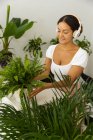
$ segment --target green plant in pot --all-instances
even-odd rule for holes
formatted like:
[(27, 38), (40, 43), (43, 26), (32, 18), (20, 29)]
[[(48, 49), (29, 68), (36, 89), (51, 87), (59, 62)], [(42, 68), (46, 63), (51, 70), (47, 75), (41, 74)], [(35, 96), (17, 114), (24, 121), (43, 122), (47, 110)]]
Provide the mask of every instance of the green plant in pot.
[(47, 43), (45, 42), (43, 42), (41, 38), (42, 37), (36, 37), (38, 38), (30, 39), (28, 43), (24, 48), (24, 51), (29, 52), (30, 56), (32, 57), (35, 56), (33, 57), (39, 56), (37, 57), (42, 57), (43, 53), (42, 55), (42, 51), (41, 46)]
[[(7, 119), (12, 117), (15, 116), (19, 119), (17, 119), (20, 125), (20, 129), (23, 122), (23, 120), (26, 121), (21, 117), (23, 116), (23, 118), (26, 117), (28, 124), (29, 122), (28, 117), (30, 117), (30, 112), (27, 111), (31, 109), (29, 108), (28, 107), (28, 103), (27, 99), (29, 92), (31, 92), (32, 89), (38, 86), (41, 86), (42, 84), (42, 82), (40, 81), (35, 81), (34, 78), (35, 77), (42, 72), (43, 68), (43, 67), (40, 63), (38, 59), (35, 57), (33, 61), (32, 61), (26, 56), (23, 62), (21, 58), (13, 58), (8, 64), (8, 65), (3, 68), (0, 72), (0, 98), (2, 98), (2, 97), (10, 94), (11, 91), (12, 95), (16, 90), (20, 89), (20, 93), (17, 94), (20, 94), (20, 98), (23, 109), (22, 109), (24, 113), (20, 114), (22, 112), (18, 111), (12, 107), (10, 110), (13, 109), (15, 113), (11, 112), (11, 114), (9, 110), (8, 109), (10, 108), (7, 108), (8, 113), (10, 114), (11, 117), (5, 118)], [(11, 133), (8, 130), (7, 132), (7, 128), (11, 127), (12, 130), (12, 126), (11, 123), (13, 123), (12, 121), (10, 124), (10, 127), (8, 124), (5, 129), (6, 132), (6, 136), (2, 137), (7, 140), (8, 138), (9, 136), (9, 139), (15, 139), (16, 135), (19, 135), (17, 129), (13, 128), (15, 129), (15, 134)], [(1, 124), (1, 122), (2, 114), (0, 117), (0, 139), (1, 137), (1, 127), (4, 128), (4, 124), (3, 126), (4, 121), (3, 120)], [(24, 89), (27, 89), (27, 94), (25, 98)], [(21, 120), (22, 118), (22, 123), (21, 124), (20, 118)], [(0, 105), (0, 110), (1, 108), (1, 103)], [(17, 123), (16, 121), (17, 126), (19, 127)], [(2, 131), (4, 132), (3, 128)], [(22, 129), (24, 130), (26, 128)], [(23, 133), (25, 131), (21, 132)], [(22, 116), (21, 116), (19, 115), (23, 115)], [(0, 113), (1, 114), (1, 110)], [(31, 123), (31, 120), (30, 121)], [(7, 136), (8, 134), (8, 137)], [(18, 139), (18, 136), (17, 137)]]
[(8, 64), (6, 63), (11, 60), (10, 59), (12, 58), (12, 52), (8, 49), (10, 49), (10, 43), (13, 38), (18, 39), (23, 36), (24, 33), (32, 27), (34, 23), (33, 21), (29, 21), (28, 19), (24, 19), (22, 22), (21, 18), (12, 18), (11, 20), (9, 19), (10, 13), (10, 5), (7, 6), (7, 10), (6, 23), (5, 28), (2, 28), (4, 27), (0, 25), (0, 32), (1, 30), (0, 41), (1, 39), (3, 49), (0, 51), (0, 64), (2, 67)]
[[(26, 54), (24, 61), (21, 61), (23, 60), (19, 57), (16, 57), (11, 60), (8, 64), (8, 65), (3, 68), (0, 72), (0, 97), (2, 97), (9, 94), (10, 92), (14, 93), (17, 90), (23, 88), (27, 88), (29, 93), (30, 91), (31, 93), (32, 88), (39, 85), (39, 83), (43, 83), (39, 81), (35, 81), (34, 78), (35, 77), (42, 72), (43, 68), (43, 67), (40, 63), (37, 57), (33, 58), (35, 59), (33, 60), (28, 59), (27, 55)], [(4, 83), (6, 84), (3, 84)]]
[(88, 41), (88, 40), (85, 35), (84, 38), (82, 40), (76, 39), (75, 38), (75, 43), (83, 49), (86, 50), (89, 55), (93, 52), (92, 51), (90, 47), (91, 45), (90, 41)]

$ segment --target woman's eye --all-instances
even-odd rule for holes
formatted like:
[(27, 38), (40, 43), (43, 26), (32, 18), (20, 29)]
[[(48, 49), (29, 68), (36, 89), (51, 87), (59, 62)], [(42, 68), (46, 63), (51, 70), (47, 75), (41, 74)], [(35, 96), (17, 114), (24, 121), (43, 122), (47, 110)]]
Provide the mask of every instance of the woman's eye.
[(65, 30), (64, 34), (68, 34), (67, 30), (66, 32)]
[[(70, 32), (66, 31), (63, 31), (63, 34), (68, 34)], [(58, 30), (56, 31), (59, 33), (62, 31)]]

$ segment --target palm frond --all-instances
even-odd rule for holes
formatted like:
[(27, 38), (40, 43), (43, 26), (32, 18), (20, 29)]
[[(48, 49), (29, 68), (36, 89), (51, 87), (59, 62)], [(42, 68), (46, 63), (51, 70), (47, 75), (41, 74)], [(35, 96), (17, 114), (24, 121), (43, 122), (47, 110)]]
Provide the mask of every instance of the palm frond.
[[(74, 88), (73, 86), (73, 90), (66, 90), (66, 96), (60, 96), (60, 98), (56, 98), (51, 101), (50, 103), (45, 103), (47, 104), (39, 106), (35, 97), (30, 100), (28, 98), (24, 91), (24, 85), (22, 82), (21, 87), (20, 96), (22, 108), (22, 110), (18, 111), (14, 108), (12, 106), (1, 104), (0, 109), (0, 134), (2, 139), (11, 140), (39, 140), (45, 139), (48, 140), (86, 140), (92, 140), (93, 136), (93, 125), (88, 124), (88, 125), (87, 129), (83, 132), (81, 134), (81, 124), (85, 117), (89, 115), (89, 112), (86, 111), (86, 103), (93, 102), (91, 99), (91, 94), (93, 90), (93, 85), (91, 84), (86, 85), (86, 83), (82, 83), (78, 90), (77, 86), (78, 88), (78, 82), (76, 82)], [(37, 63), (33, 64), (33, 65), (27, 61), (25, 67), (25, 71), (29, 69), (29, 64), (35, 68)], [(70, 97), (68, 96), (74, 89), (74, 95)], [(65, 78), (65, 85), (69, 83), (70, 83), (70, 79), (68, 79), (68, 82)], [(59, 91), (55, 90), (55, 95), (57, 95)], [(15, 77), (16, 82), (17, 84), (18, 79), (19, 78)], [(59, 92), (64, 92), (62, 91), (60, 86)], [(26, 81), (28, 85), (29, 85), (29, 81)], [(37, 74), (33, 74), (32, 77), (33, 77)], [(37, 70), (34, 71), (37, 73)], [(69, 85), (69, 89), (71, 88)], [(37, 67), (38, 69), (38, 64)]]

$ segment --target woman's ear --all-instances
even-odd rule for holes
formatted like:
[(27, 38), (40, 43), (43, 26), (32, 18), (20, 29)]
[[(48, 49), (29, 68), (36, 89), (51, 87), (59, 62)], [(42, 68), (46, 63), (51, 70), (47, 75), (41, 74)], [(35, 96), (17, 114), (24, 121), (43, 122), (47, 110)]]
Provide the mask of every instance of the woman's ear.
[(82, 26), (80, 20), (79, 23), (80, 25), (77, 31), (76, 29), (73, 33), (73, 37), (75, 38), (79, 37), (82, 31)]

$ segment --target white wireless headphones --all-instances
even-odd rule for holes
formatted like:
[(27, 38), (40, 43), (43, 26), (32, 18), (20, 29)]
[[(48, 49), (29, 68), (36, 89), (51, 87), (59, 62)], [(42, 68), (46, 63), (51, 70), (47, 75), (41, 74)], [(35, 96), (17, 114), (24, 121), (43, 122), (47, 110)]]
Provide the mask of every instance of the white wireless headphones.
[(80, 26), (82, 26), (80, 21), (78, 19), (79, 23), (79, 27), (77, 31), (76, 29), (73, 33), (73, 37), (75, 38), (79, 37), (81, 30), (82, 27)]
[[(80, 36), (81, 28), (82, 30), (82, 25), (79, 19), (75, 16), (77, 19), (79, 23), (79, 28), (73, 32), (73, 37), (76, 38)], [(58, 32), (58, 29), (56, 27), (56, 32)]]

